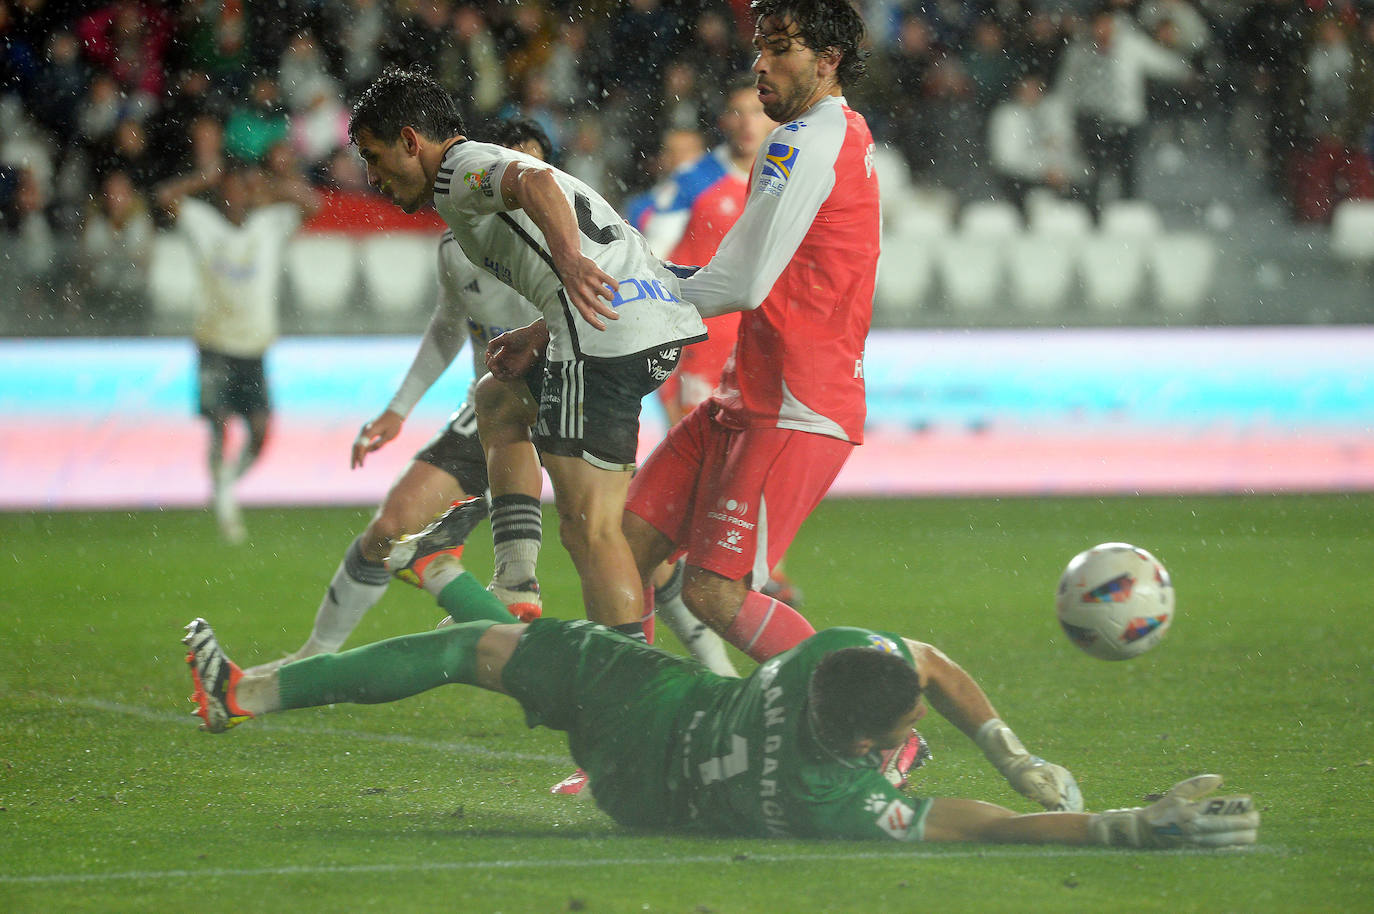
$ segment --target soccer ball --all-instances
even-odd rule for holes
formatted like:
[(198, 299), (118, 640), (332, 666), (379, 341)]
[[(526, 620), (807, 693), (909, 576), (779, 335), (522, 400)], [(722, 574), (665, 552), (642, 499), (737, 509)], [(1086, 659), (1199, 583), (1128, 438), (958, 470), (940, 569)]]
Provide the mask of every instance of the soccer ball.
[(1055, 603), (1059, 622), (1074, 644), (1092, 656), (1105, 660), (1123, 660), (1135, 657), (1154, 647), (1163, 639), (1173, 620), (1175, 599), (1169, 574), (1162, 564), (1146, 550), (1124, 543), (1104, 543), (1080, 553), (1069, 562), (1060, 580)]

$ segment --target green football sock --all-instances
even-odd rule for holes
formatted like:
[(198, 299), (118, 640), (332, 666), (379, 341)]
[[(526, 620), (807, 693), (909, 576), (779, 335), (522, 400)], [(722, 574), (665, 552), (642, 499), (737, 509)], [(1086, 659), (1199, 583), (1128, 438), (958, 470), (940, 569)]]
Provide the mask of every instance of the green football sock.
[(446, 585), (437, 598), (438, 605), (450, 614), (456, 624), (482, 619), (505, 623), (515, 623), (519, 620), (507, 610), (503, 603), (483, 587), (470, 573), (465, 572)]
[(280, 704), (283, 710), (345, 702), (370, 704), (399, 700), (444, 684), (476, 682), (476, 646), (481, 637), (495, 622), (487, 618), (421, 633), (393, 638), (337, 654), (322, 654), (283, 666), (279, 673)]

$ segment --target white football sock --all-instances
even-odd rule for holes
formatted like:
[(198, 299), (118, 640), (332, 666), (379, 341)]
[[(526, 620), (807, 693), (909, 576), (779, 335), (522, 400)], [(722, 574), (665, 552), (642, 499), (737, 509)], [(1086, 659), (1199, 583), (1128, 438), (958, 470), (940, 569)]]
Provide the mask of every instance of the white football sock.
[(335, 573), (317, 612), (312, 633), (304, 646), (295, 655), (298, 659), (320, 653), (335, 652), (341, 647), (369, 609), (377, 603), (385, 592), (391, 576), (383, 564), (370, 562), (364, 558), (355, 538)]

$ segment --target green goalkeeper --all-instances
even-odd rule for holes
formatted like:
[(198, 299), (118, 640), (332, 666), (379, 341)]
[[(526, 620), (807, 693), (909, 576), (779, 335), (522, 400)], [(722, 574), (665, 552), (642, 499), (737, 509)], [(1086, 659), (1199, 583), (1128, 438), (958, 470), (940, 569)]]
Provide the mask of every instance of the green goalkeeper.
[[(458, 563), (443, 517), (425, 531), (398, 543), (390, 561), (394, 573), (434, 594), (450, 616), (438, 629), (294, 662), (260, 675), (246, 675), (225, 656), (209, 624), (200, 618), (187, 625), (188, 656), (202, 728), (217, 733), (265, 713), (344, 702), (375, 703), (398, 700), (440, 685), (461, 682), (509, 695), (521, 704), (529, 724), (567, 731), (572, 756), (589, 774), (596, 803), (624, 825), (762, 836), (1118, 845), (1131, 847), (1224, 846), (1255, 842), (1259, 816), (1247, 796), (1201, 799), (1222, 781), (1213, 774), (1180, 782), (1152, 806), (1084, 814), (1077, 784), (1067, 770), (1031, 755), (999, 717), (977, 682), (937, 648), (896, 636), (857, 628), (828, 629), (764, 663), (747, 679), (720, 678), (692, 660), (664, 653), (594, 623), (546, 619), (522, 625)], [(1027, 815), (975, 799), (913, 798), (893, 786), (881, 770), (885, 751), (901, 747), (928, 703), (974, 741), (1015, 789), (1052, 811)]]

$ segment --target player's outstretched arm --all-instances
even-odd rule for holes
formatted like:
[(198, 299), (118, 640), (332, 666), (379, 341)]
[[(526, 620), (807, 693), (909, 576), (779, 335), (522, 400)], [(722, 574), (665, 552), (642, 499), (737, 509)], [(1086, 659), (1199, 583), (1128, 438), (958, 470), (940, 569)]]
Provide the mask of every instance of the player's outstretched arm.
[(1054, 812), (1019, 815), (994, 804), (962, 799), (934, 799), (925, 821), (924, 836), (925, 841), (1097, 845), (1149, 849), (1185, 847), (1219, 847), (1248, 845), (1256, 842), (1260, 817), (1248, 795), (1204, 798), (1223, 782), (1219, 775), (1199, 775), (1174, 785), (1162, 798), (1149, 806), (1110, 810), (1100, 813)]
[(934, 646), (904, 638), (912, 653), (922, 682), (923, 692), (931, 706), (977, 744), (988, 759), (1015, 790), (1049, 810), (1079, 811), (1083, 809), (1083, 800), (1076, 781), (1067, 769), (1030, 754), (1009, 727), (1000, 719), (990, 701), (976, 681), (956, 663)]

